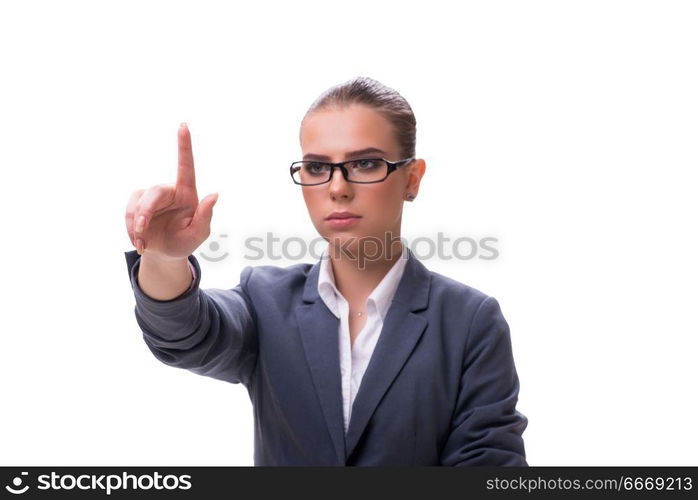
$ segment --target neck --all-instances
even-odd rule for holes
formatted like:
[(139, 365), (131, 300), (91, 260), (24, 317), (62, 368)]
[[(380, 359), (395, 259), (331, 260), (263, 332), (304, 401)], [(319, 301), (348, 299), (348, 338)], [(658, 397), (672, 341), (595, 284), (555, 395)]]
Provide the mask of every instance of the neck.
[(364, 258), (359, 254), (354, 258), (349, 258), (341, 250), (330, 245), (328, 252), (336, 287), (339, 291), (349, 302), (362, 304), (365, 300), (402, 256), (403, 246), (399, 238), (392, 243), (391, 252), (382, 252), (380, 258)]

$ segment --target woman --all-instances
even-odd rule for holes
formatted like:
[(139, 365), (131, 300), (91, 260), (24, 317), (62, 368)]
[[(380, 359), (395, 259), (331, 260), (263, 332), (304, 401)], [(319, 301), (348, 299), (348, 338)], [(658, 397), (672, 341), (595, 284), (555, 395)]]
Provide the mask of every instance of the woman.
[(300, 138), (303, 160), (291, 164), (291, 180), (301, 189), (312, 223), (328, 245), (319, 263), (244, 268), (238, 286), (229, 290), (199, 288), (201, 269), (193, 253), (209, 235), (216, 194), (197, 200), (190, 134), (184, 123), (179, 132), (179, 162), (176, 185), (160, 185), (132, 193), (126, 212), (127, 231), (136, 249), (125, 253), (136, 302), (135, 314), (146, 343), (156, 358), (171, 366), (246, 386), (253, 405), (255, 420), (254, 463), (262, 465), (526, 465), (522, 435), (528, 419), (515, 409), (519, 388), (508, 327), (496, 299), (466, 285), (428, 270), (400, 240), (402, 203), (416, 199), (426, 162), (415, 157), (416, 120), (409, 105), (397, 92), (369, 78), (357, 78), (329, 89), (312, 105), (301, 123)]

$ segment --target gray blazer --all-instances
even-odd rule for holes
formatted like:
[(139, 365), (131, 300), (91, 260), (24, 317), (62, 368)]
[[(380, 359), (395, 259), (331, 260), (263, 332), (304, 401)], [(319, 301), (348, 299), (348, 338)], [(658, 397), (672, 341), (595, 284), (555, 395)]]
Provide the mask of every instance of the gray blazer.
[(513, 359), (509, 328), (496, 299), (473, 288), (429, 270), (409, 251), (406, 266), (354, 403), (348, 431), (344, 434), (338, 346), (339, 320), (330, 311), (316, 292), (320, 262), (287, 266), (248, 266), (242, 270), (239, 284), (231, 289), (200, 289), (201, 268), (195, 256), (188, 256), (197, 271), (194, 286), (175, 299), (160, 302), (143, 294), (136, 281), (140, 257), (135, 250), (124, 252), (136, 301), (135, 316), (146, 344), (161, 363), (246, 387), (254, 409), (254, 464), (260, 466), (459, 466), (482, 465), (527, 466), (522, 434), (529, 420), (516, 410), (519, 382)]

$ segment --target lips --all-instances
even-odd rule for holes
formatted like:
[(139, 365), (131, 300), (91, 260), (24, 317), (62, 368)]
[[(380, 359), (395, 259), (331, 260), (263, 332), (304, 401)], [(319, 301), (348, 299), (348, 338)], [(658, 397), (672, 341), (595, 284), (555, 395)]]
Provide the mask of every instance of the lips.
[(359, 222), (361, 220), (361, 216), (346, 211), (344, 212), (334, 212), (329, 215), (326, 219), (326, 224), (330, 227), (334, 229), (340, 230), (345, 229), (349, 229), (356, 226)]
[(340, 219), (357, 218), (362, 217), (358, 215), (350, 212), (332, 212), (327, 218), (326, 216), (326, 220)]

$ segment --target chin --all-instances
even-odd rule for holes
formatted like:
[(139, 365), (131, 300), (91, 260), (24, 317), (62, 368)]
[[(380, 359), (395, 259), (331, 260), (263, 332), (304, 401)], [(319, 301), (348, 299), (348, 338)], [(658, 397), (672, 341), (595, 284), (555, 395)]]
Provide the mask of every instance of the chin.
[(336, 232), (333, 232), (324, 238), (332, 245), (339, 247), (344, 250), (350, 250), (353, 252), (357, 249), (358, 245), (358, 239), (362, 236), (360, 236), (348, 231), (340, 231)]

